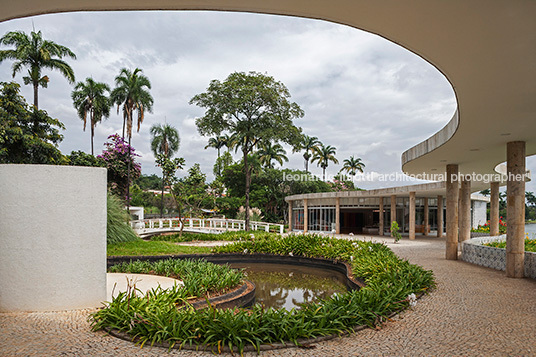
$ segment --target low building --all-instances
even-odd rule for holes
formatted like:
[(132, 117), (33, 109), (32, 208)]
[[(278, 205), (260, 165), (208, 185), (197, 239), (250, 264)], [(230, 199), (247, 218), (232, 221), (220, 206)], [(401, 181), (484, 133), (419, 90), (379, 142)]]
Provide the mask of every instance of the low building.
[[(389, 234), (391, 221), (397, 221), (401, 232), (410, 233), (410, 237), (416, 233), (442, 235), (445, 231), (444, 217), (446, 217), (446, 185), (444, 181), (424, 184), (360, 191), (347, 191), (303, 194), (290, 196), (285, 198), (289, 205), (289, 228), (293, 231), (366, 234), (379, 235)], [(490, 198), (477, 194), (471, 194), (471, 227), (475, 228), (488, 222), (486, 208)]]

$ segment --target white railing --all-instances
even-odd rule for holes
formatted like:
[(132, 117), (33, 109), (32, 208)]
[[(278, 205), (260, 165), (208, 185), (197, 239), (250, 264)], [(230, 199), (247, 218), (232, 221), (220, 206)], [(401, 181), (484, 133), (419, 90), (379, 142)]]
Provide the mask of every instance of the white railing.
[[(226, 231), (232, 231), (245, 230), (245, 221), (241, 220), (212, 218), (205, 219), (203, 218), (184, 218), (184, 231), (193, 231), (217, 233), (222, 233)], [(133, 220), (130, 222), (132, 227), (138, 234), (145, 235), (156, 233), (160, 231), (180, 231), (181, 227), (181, 222), (179, 218), (154, 218), (156, 219)], [(279, 232), (280, 234), (284, 233), (284, 225), (264, 222), (256, 222), (254, 221), (250, 223), (250, 230), (254, 231)]]

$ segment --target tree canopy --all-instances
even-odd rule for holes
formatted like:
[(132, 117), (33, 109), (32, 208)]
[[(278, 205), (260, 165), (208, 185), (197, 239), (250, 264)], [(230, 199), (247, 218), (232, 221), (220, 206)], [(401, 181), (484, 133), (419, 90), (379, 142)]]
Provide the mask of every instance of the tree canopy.
[(196, 119), (196, 124), (201, 135), (207, 136), (220, 135), (227, 131), (236, 138), (236, 147), (242, 150), (245, 175), (245, 191), (246, 229), (249, 229), (249, 189), (251, 176), (250, 167), (248, 163), (248, 154), (252, 152), (259, 142), (286, 142), (294, 147), (301, 136), (301, 129), (293, 125), (293, 120), (305, 116), (298, 104), (290, 101), (290, 93), (284, 84), (265, 74), (254, 72), (236, 72), (229, 75), (224, 81), (216, 80), (211, 81), (205, 93), (195, 95), (189, 102), (206, 109), (204, 116)]
[(14, 46), (16, 49), (0, 50), (0, 62), (6, 59), (11, 59), (15, 61), (12, 66), (13, 77), (25, 67), (28, 69), (28, 76), (23, 77), (24, 85), (32, 84), (34, 92), (34, 106), (38, 109), (38, 86), (46, 88), (48, 85), (49, 79), (47, 75), (42, 75), (42, 69), (45, 68), (58, 70), (71, 83), (75, 82), (74, 72), (68, 63), (62, 60), (63, 57), (70, 57), (76, 60), (76, 55), (68, 48), (51, 41), (43, 39), (41, 31), (36, 32), (32, 31), (29, 35), (21, 31), (13, 31), (5, 34), (0, 40), (0, 45)]
[(49, 117), (46, 111), (38, 110), (34, 107), (31, 108), (20, 94), (20, 85), (14, 82), (10, 83), (0, 82), (0, 163), (37, 164), (66, 164), (67, 160), (58, 148), (58, 144), (64, 139), (60, 131), (65, 129), (64, 125), (57, 119)]
[(73, 101), (73, 105), (77, 111), (78, 116), (83, 120), (83, 129), (85, 132), (88, 114), (89, 116), (91, 135), (91, 155), (94, 155), (94, 131), (97, 123), (101, 122), (103, 118), (109, 117), (110, 113), (110, 107), (111, 103), (106, 93), (110, 91), (108, 84), (94, 81), (92, 77), (88, 77), (85, 82), (78, 82), (75, 87), (71, 95)]

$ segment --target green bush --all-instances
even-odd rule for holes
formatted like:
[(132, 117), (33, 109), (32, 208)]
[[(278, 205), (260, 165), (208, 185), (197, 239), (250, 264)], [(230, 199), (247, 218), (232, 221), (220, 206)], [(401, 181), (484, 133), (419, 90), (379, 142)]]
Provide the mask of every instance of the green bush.
[(298, 345), (298, 339), (350, 332), (357, 326), (364, 325), (372, 327), (381, 325), (391, 313), (401, 310), (415, 303), (416, 295), (427, 292), (435, 286), (433, 273), (399, 258), (385, 244), (337, 239), (321, 235), (290, 235), (283, 237), (269, 234), (233, 243), (226, 246), (214, 248), (213, 252), (265, 253), (334, 259), (348, 262), (352, 267), (354, 276), (359, 277), (365, 281), (366, 287), (342, 294), (336, 294), (329, 299), (316, 303), (305, 304), (300, 310), (267, 309), (257, 304), (250, 309), (218, 309), (210, 307), (205, 309), (177, 308), (177, 293), (173, 291), (159, 293), (147, 298), (116, 298), (105, 308), (92, 315), (93, 329), (114, 328), (139, 338), (141, 343), (167, 342), (171, 345), (206, 345), (215, 352), (221, 352), (221, 347), (226, 346), (241, 353), (246, 345), (253, 345), (258, 351), (260, 345), (288, 341)]
[(121, 200), (108, 192), (107, 201), (107, 244), (112, 244), (122, 242), (134, 241), (139, 239), (128, 223), (129, 221), (129, 216)]
[(183, 260), (171, 259), (166, 259), (153, 262), (136, 260), (128, 263), (123, 263), (109, 267), (109, 272), (116, 273), (153, 274), (179, 279), (184, 282), (184, 288), (187, 293), (186, 297), (202, 297), (209, 293), (213, 294), (222, 293), (231, 289), (239, 285), (244, 280), (244, 274), (240, 270), (233, 269), (226, 265), (219, 265), (208, 262), (202, 259), (197, 260), (187, 259)]
[(197, 241), (230, 241), (249, 240), (255, 238), (255, 237), (260, 238), (268, 236), (275, 236), (275, 234), (261, 231), (230, 231), (219, 234), (213, 233), (201, 233), (183, 232), (181, 237), (179, 233), (168, 235), (162, 235), (150, 237), (152, 241), (184, 242)]

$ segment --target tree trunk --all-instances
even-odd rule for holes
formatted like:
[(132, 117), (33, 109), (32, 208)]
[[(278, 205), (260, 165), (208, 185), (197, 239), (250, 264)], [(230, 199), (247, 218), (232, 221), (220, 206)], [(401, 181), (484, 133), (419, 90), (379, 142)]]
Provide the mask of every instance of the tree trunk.
[(323, 181), (325, 181), (325, 168), (323, 168)]
[(125, 125), (126, 119), (124, 116), (123, 123), (122, 134), (122, 138), (124, 141), (125, 133)]
[(305, 160), (305, 170), (307, 174), (308, 172), (308, 160), (309, 159)]
[(129, 135), (128, 146), (129, 146), (128, 151), (127, 171), (127, 180), (126, 195), (127, 211), (130, 215), (130, 200), (129, 193), (130, 193), (129, 189), (130, 183), (130, 170), (132, 158), (131, 157), (131, 153), (130, 146), (131, 142), (131, 138)]
[(163, 173), (162, 184), (161, 201), (161, 207), (160, 211), (161, 215), (161, 218), (163, 218), (164, 198), (164, 190), (165, 182), (164, 175)]
[(36, 82), (33, 83), (34, 101), (34, 105), (37, 110), (38, 108), (38, 83)]
[(91, 155), (94, 156), (94, 125), (95, 127), (94, 120), (94, 113), (92, 109), (91, 111), (90, 119), (91, 131)]
[(94, 156), (94, 126), (92, 121), (91, 126), (91, 155)]
[(247, 152), (243, 150), (244, 158), (244, 165), (246, 177), (245, 190), (245, 230), (249, 232), (249, 219), (250, 221), (249, 212), (249, 198), (250, 184), (251, 174), (248, 166), (247, 153)]

